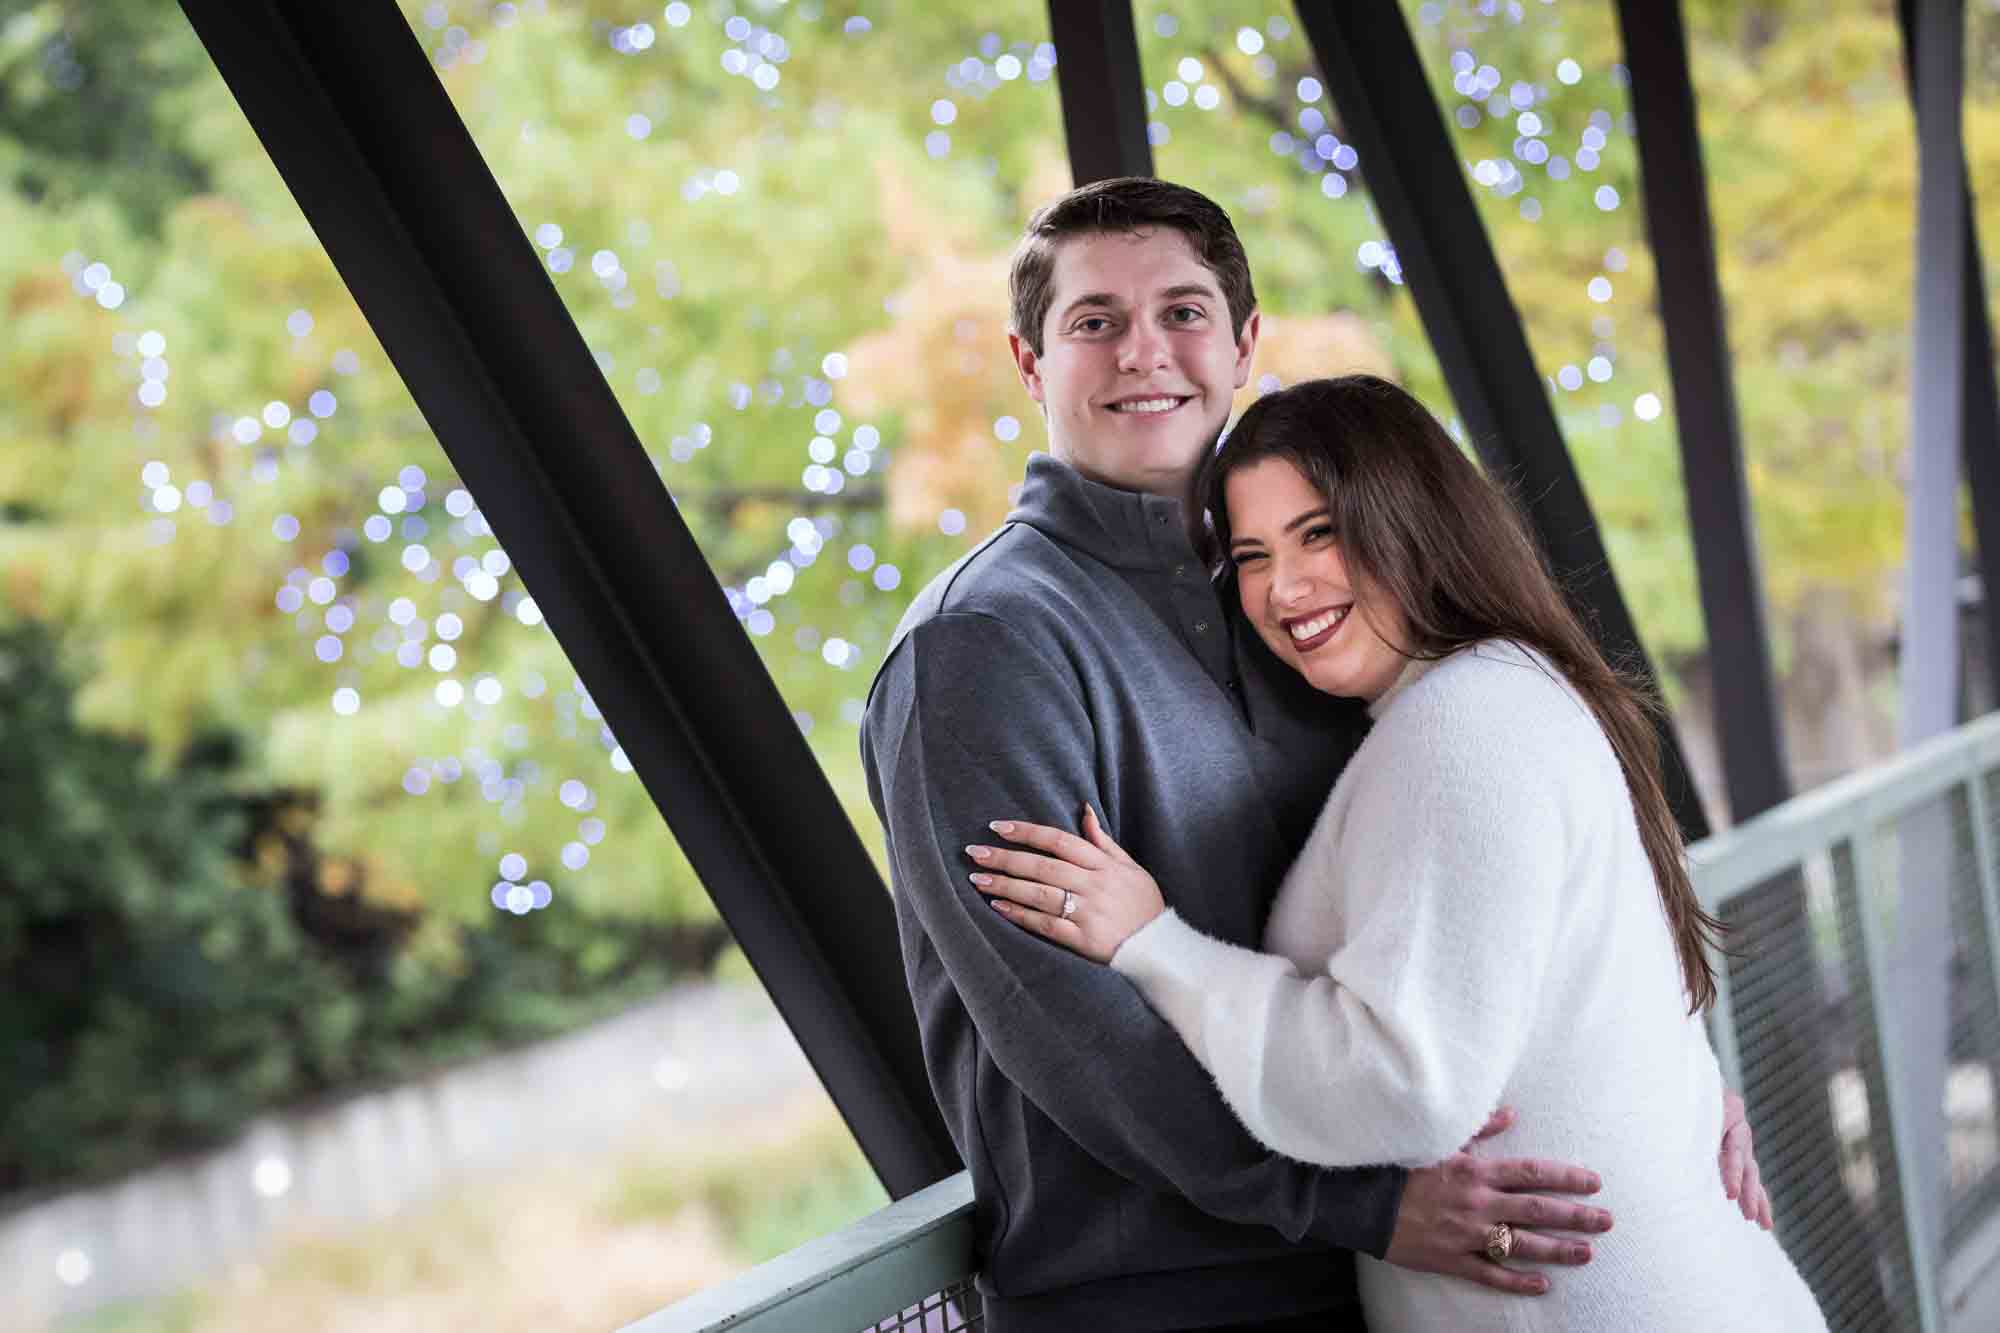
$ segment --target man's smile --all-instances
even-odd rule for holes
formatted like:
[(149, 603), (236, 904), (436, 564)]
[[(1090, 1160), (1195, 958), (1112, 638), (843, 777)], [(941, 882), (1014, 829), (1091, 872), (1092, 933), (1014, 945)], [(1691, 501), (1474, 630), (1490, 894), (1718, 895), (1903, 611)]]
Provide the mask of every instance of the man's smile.
[(1107, 405), (1108, 410), (1122, 414), (1145, 415), (1161, 415), (1172, 411), (1192, 400), (1190, 395), (1153, 395), (1142, 397), (1129, 397), (1113, 401)]

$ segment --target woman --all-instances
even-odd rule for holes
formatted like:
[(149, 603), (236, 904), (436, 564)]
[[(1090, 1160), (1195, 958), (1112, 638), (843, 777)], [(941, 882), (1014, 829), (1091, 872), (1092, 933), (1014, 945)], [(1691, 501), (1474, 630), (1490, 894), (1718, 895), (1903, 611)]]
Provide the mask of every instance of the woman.
[[(1585, 1268), (1552, 1274), (1549, 1296), (1527, 1301), (1457, 1280), (1359, 1260), (1371, 1329), (1824, 1330), (1814, 1300), (1768, 1231), (1745, 1227), (1712, 1183), (1722, 1092), (1700, 1015), (1715, 993), (1704, 948), (1718, 924), (1696, 902), (1664, 791), (1646, 697), (1604, 661), (1549, 576), (1513, 509), (1413, 397), (1372, 376), (1300, 384), (1255, 403), (1196, 477), (1189, 514), (1235, 581), (1243, 613), (1276, 655), (1324, 692), (1366, 700), (1375, 721), (1280, 890), (1260, 954), (1200, 935), (1165, 907), (1154, 881), (1084, 812), (1084, 838), (1021, 822), (996, 822), (996, 832), (1037, 852), (992, 849), (971, 878), (1012, 921), (1125, 973), (1176, 1028), (1250, 1130), (1273, 1150), (1326, 1166), (1435, 1163), (1461, 1149), (1501, 1103), (1519, 1112), (1507, 1152), (1603, 1165), (1603, 1203), (1619, 1220)], [(1503, 1263), (1510, 1237), (1497, 1227), (1488, 1254)]]

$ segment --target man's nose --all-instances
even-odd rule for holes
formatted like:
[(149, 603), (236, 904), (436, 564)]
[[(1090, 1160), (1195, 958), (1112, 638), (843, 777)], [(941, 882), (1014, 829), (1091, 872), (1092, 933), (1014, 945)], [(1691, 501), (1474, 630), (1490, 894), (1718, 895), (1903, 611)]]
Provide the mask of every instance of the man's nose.
[(1167, 343), (1161, 331), (1148, 321), (1140, 320), (1132, 325), (1120, 345), (1120, 369), (1136, 373), (1147, 373), (1166, 364)]

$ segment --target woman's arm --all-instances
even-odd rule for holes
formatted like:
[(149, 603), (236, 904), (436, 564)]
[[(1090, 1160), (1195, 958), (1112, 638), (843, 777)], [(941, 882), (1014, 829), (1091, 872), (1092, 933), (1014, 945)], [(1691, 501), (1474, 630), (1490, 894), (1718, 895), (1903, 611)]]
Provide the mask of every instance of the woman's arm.
[[(1446, 1158), (1472, 1137), (1493, 1109), (1524, 1048), (1549, 974), (1576, 789), (1571, 719), (1505, 706), (1455, 707), (1454, 692), (1428, 691), (1384, 719), (1357, 774), (1338, 847), (1316, 838), (1293, 877), (1310, 876), (1343, 895), (1347, 936), (1322, 973), (1304, 977), (1286, 960), (1213, 940), (1163, 910), (1113, 946), (1112, 965), (1133, 979), (1214, 1076), (1231, 1107), (1260, 1141), (1292, 1157), (1320, 1164), (1427, 1163)], [(1003, 876), (983, 888), (1025, 905), (1009, 913), (1025, 925), (1068, 892), (1078, 895), (1072, 918), (1045, 917), (1042, 932), (1075, 948), (1102, 917), (1129, 917), (1134, 876), (1116, 865), (1115, 847), (1096, 849), (1111, 870), (1051, 869), (1055, 857), (1035, 857), (1033, 871), (1057, 883)]]

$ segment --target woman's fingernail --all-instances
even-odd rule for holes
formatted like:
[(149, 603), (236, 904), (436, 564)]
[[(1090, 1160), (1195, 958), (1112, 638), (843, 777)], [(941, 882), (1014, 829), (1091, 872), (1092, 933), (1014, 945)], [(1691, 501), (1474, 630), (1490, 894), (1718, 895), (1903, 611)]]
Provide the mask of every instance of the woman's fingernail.
[(992, 881), (992, 877), (986, 873), (975, 872), (969, 875), (970, 881), (977, 885), (984, 886), (989, 885)]
[(987, 860), (992, 854), (990, 849), (975, 845), (969, 845), (966, 849), (967, 854), (974, 859), (983, 862)]
[(994, 910), (1005, 915), (1009, 910), (1010, 906), (1007, 902), (996, 899), (989, 900), (989, 901)]
[(1004, 836), (1009, 836), (1013, 833), (1014, 827), (1013, 823), (1008, 821), (994, 821), (988, 825), (994, 831)]

